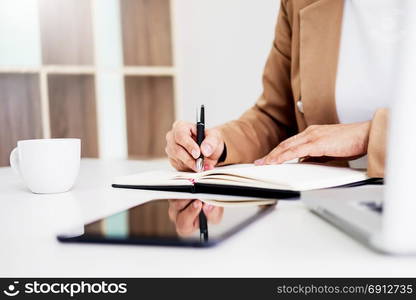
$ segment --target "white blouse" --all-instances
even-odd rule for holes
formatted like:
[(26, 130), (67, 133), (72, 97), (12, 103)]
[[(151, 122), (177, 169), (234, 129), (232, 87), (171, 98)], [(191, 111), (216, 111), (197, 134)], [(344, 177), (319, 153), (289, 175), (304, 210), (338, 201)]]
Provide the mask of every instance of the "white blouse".
[[(402, 8), (403, 0), (345, 0), (338, 67), (336, 86), (336, 103), (338, 116), (341, 123), (351, 123), (371, 120), (376, 110), (383, 107), (389, 107), (393, 97), (394, 89), (394, 80), (397, 75), (396, 70), (400, 39), (406, 36), (406, 26), (402, 21), (407, 12)], [(361, 160), (353, 167), (366, 167), (366, 160)]]

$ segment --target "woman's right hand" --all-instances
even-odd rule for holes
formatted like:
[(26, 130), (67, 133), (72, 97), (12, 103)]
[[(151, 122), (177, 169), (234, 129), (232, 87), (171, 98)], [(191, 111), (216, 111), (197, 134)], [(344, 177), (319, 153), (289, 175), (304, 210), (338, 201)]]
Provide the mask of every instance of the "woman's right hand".
[(197, 199), (189, 200), (191, 199), (169, 199), (169, 205), (168, 214), (171, 221), (175, 224), (176, 230), (179, 236), (186, 237), (191, 235), (199, 229), (199, 213), (203, 210), (209, 224), (219, 224), (223, 218), (224, 208), (219, 206), (210, 205)]
[(202, 151), (204, 158), (204, 170), (209, 170), (214, 168), (222, 154), (224, 150), (224, 141), (220, 130), (216, 128), (205, 130), (205, 138), (200, 148), (195, 141), (196, 133), (196, 125), (192, 123), (182, 121), (176, 121), (173, 125), (172, 129), (167, 133), (166, 138), (167, 144), (165, 150), (173, 167), (181, 171), (197, 171), (196, 166), (196, 160), (200, 155)]

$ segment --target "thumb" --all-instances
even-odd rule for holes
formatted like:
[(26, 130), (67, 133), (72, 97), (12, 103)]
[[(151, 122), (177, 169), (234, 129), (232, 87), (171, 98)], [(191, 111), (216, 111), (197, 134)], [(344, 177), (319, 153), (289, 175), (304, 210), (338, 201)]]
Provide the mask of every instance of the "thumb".
[(188, 235), (193, 232), (195, 222), (197, 222), (198, 218), (198, 216), (202, 208), (202, 202), (199, 200), (194, 200), (188, 207), (177, 215), (176, 224), (177, 232), (181, 235)]
[(202, 154), (206, 157), (210, 157), (212, 155), (216, 152), (218, 152), (218, 148), (222, 147), (221, 146), (222, 140), (220, 135), (218, 131), (216, 130), (206, 130), (206, 136), (202, 144), (201, 145), (201, 150)]

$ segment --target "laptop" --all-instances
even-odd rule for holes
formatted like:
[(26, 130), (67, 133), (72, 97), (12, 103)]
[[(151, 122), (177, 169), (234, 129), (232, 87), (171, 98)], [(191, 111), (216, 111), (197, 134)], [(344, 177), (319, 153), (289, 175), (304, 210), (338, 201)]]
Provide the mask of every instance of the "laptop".
[[(365, 186), (352, 189), (333, 189), (307, 192), (302, 194), (302, 200), (310, 210), (366, 245), (380, 252), (392, 254), (416, 254), (416, 123), (415, 119), (416, 105), (416, 91), (415, 87), (416, 69), (416, 56), (412, 53), (416, 47), (416, 21), (403, 18), (403, 22), (408, 22), (407, 32), (398, 43), (398, 48), (401, 52), (398, 58), (397, 67), (398, 80), (395, 84), (396, 91), (390, 112), (386, 169), (384, 186)], [(416, 1), (406, 1), (407, 10), (416, 12)]]

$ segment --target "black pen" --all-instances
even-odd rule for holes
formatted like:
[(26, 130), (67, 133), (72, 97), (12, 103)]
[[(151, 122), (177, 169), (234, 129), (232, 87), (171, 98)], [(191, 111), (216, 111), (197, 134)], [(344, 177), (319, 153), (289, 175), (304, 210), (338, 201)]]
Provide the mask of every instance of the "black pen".
[[(197, 110), (196, 130), (197, 132), (196, 137), (198, 146), (200, 146), (205, 138), (205, 116), (204, 105), (201, 105), (200, 110)], [(202, 207), (199, 216), (200, 239), (202, 243), (202, 241), (208, 241), (208, 229), (207, 220)], [(203, 171), (204, 162), (204, 158), (202, 152), (196, 161), (196, 168), (198, 172)]]
[[(208, 241), (208, 226), (206, 217), (203, 211), (203, 208), (201, 208), (201, 210), (199, 214), (199, 219), (200, 237), (200, 241)], [(193, 202), (198, 200), (198, 199), (194, 199), (188, 203), (185, 207), (180, 210), (180, 212), (181, 212), (187, 209)], [(204, 202), (200, 200), (202, 203), (202, 207), (204, 204)]]
[[(199, 219), (200, 237), (200, 241), (208, 241), (208, 228), (207, 219), (204, 212), (202, 207), (201, 210), (199, 214)], [(205, 203), (201, 201), (203, 205)]]
[[(197, 109), (196, 132), (197, 130), (196, 138), (198, 146), (201, 146), (202, 143), (205, 138), (205, 118), (204, 105), (201, 105), (199, 112)], [(203, 171), (204, 162), (204, 158), (202, 152), (201, 152), (199, 157), (197, 158), (196, 163), (196, 170), (199, 172)]]

